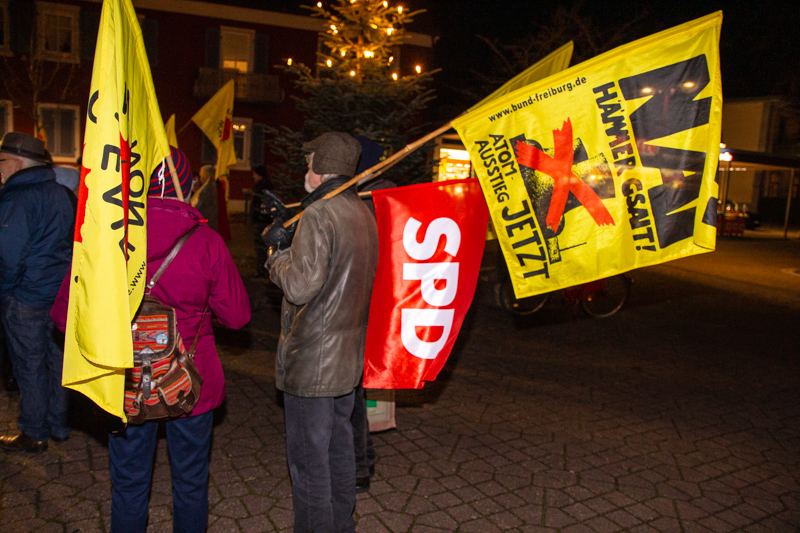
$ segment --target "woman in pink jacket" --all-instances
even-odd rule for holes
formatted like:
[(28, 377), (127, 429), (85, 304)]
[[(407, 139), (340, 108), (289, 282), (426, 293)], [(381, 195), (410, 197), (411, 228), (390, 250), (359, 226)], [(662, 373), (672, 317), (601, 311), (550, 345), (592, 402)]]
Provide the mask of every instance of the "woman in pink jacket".
[[(225, 395), (223, 370), (216, 351), (211, 322), (212, 313), (222, 325), (236, 329), (243, 327), (250, 319), (250, 303), (245, 288), (228, 250), (220, 236), (206, 225), (201, 214), (187, 203), (180, 202), (167, 172), (165, 184), (159, 183), (158, 168), (151, 178), (147, 206), (147, 280), (155, 273), (178, 239), (196, 225), (201, 226), (187, 241), (150, 293), (176, 310), (179, 333), (188, 347), (199, 333), (194, 360), (203, 378), (199, 402), (188, 416), (166, 421), (166, 429), (173, 488), (173, 532), (198, 532), (206, 530), (208, 518), (208, 476), (213, 410), (221, 404)], [(147, 422), (141, 425), (128, 425), (125, 431), (111, 435), (109, 439), (110, 470), (112, 483), (112, 507), (111, 528), (113, 532), (144, 532), (147, 526), (149, 498), (158, 422)], [(192, 181), (192, 173), (185, 155), (173, 147), (172, 153), (184, 197), (188, 200)], [(63, 331), (66, 320), (68, 283), (64, 283), (52, 312), (55, 324)], [(203, 318), (206, 305), (210, 310)]]

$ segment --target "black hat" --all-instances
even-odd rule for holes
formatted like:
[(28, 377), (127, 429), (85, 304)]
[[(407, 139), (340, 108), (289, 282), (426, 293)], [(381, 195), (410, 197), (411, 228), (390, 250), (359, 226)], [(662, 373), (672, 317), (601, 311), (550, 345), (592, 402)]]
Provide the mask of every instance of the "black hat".
[(18, 156), (45, 163), (51, 164), (52, 161), (48, 159), (44, 144), (42, 140), (26, 134), (17, 132), (9, 132), (5, 134), (0, 142), (0, 152), (9, 153)]
[(350, 177), (355, 176), (355, 171), (361, 152), (361, 146), (357, 140), (349, 134), (338, 132), (327, 132), (302, 146), (304, 151), (313, 153), (312, 170), (319, 175), (331, 174), (342, 175)]

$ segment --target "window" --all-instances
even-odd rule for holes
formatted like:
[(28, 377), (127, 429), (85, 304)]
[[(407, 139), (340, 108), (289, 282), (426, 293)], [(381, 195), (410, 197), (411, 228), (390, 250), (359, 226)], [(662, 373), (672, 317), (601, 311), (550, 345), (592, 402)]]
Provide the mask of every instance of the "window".
[(42, 124), (45, 132), (47, 148), (55, 161), (65, 161), (74, 162), (79, 154), (79, 116), (80, 111), (79, 106), (71, 105), (47, 104), (39, 104), (39, 111)]
[(55, 61), (75, 63), (79, 62), (79, 7), (45, 2), (37, 2), (38, 18), (38, 33), (37, 38), (38, 52), (43, 59)]
[[(252, 166), (263, 164), (263, 125), (253, 125), (252, 119), (246, 118), (233, 117), (232, 123), (233, 140), (237, 163), (229, 168), (236, 170), (250, 170)], [(217, 158), (216, 147), (203, 135), (201, 147), (201, 164), (216, 164)], [(255, 135), (261, 142), (261, 149), (259, 153), (259, 146), (253, 147), (253, 143), (259, 141), (252, 141)]]
[(13, 106), (11, 101), (7, 100), (0, 100), (0, 137), (6, 133), (13, 130)]
[(9, 36), (10, 30), (9, 25), (8, 4), (7, 0), (0, 0), (0, 55), (11, 55), (9, 43)]
[(242, 73), (253, 72), (253, 67), (255, 30), (228, 27), (222, 26), (220, 32), (220, 68), (236, 70)]
[(232, 168), (238, 170), (250, 170), (250, 159), (252, 119), (234, 117), (232, 123), (234, 146), (237, 162)]

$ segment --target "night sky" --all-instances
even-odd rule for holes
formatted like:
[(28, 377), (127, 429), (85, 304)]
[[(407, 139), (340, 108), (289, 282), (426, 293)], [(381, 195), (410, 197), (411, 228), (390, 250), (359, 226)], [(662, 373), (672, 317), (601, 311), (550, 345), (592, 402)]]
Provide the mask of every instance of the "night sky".
[[(669, 28), (722, 9), (723, 21), (720, 47), (724, 99), (776, 95), (788, 95), (800, 101), (800, 9), (791, 2), (766, 0), (758, 3), (673, 0), (669, 2), (646, 0), (630, 1), (605, 0), (583, 2), (580, 12), (597, 22), (599, 28), (613, 28), (629, 17), (641, 17), (641, 23), (635, 28), (636, 38)], [(535, 22), (544, 23), (550, 21), (557, 2), (525, 0), (410, 0), (407, 4), (412, 8), (426, 8), (428, 12), (418, 16), (410, 29), (439, 36), (435, 49), (436, 67), (443, 68), (437, 79), (437, 92), (441, 103), (459, 99), (454, 87), (470, 83), (474, 76), (470, 71), (488, 67), (492, 60), (491, 53), (477, 34), (511, 43), (529, 33)]]
[[(800, 103), (800, 9), (792, 2), (785, 0), (763, 0), (759, 2), (744, 2), (697, 0), (583, 0), (579, 12), (595, 21), (599, 28), (608, 28), (609, 32), (628, 19), (638, 17), (642, 20), (636, 27), (630, 40), (666, 29), (719, 10), (724, 11), (720, 49), (724, 99), (781, 95), (792, 97)], [(435, 76), (438, 101), (431, 104), (438, 112), (438, 119), (447, 120), (473, 103), (459, 94), (456, 88), (475, 84), (474, 70), (491, 68), (492, 54), (477, 34), (510, 43), (523, 38), (535, 28), (535, 23), (548, 23), (560, 2), (551, 0), (391, 0), (393, 4), (400, 3), (409, 9), (427, 9), (406, 29), (438, 37), (434, 49), (434, 64), (428, 67), (443, 69)], [(310, 4), (310, 0), (231, 0), (234, 3), (299, 14), (308, 14), (307, 10), (299, 9), (300, 4)]]

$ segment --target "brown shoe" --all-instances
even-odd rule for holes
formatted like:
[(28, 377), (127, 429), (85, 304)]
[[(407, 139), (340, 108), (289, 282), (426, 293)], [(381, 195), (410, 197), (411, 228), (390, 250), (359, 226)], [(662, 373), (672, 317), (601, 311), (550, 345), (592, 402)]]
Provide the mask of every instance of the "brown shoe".
[(48, 441), (36, 441), (23, 432), (16, 436), (6, 436), (0, 437), (0, 448), (8, 452), (30, 452), (37, 453), (46, 451), (48, 448)]

